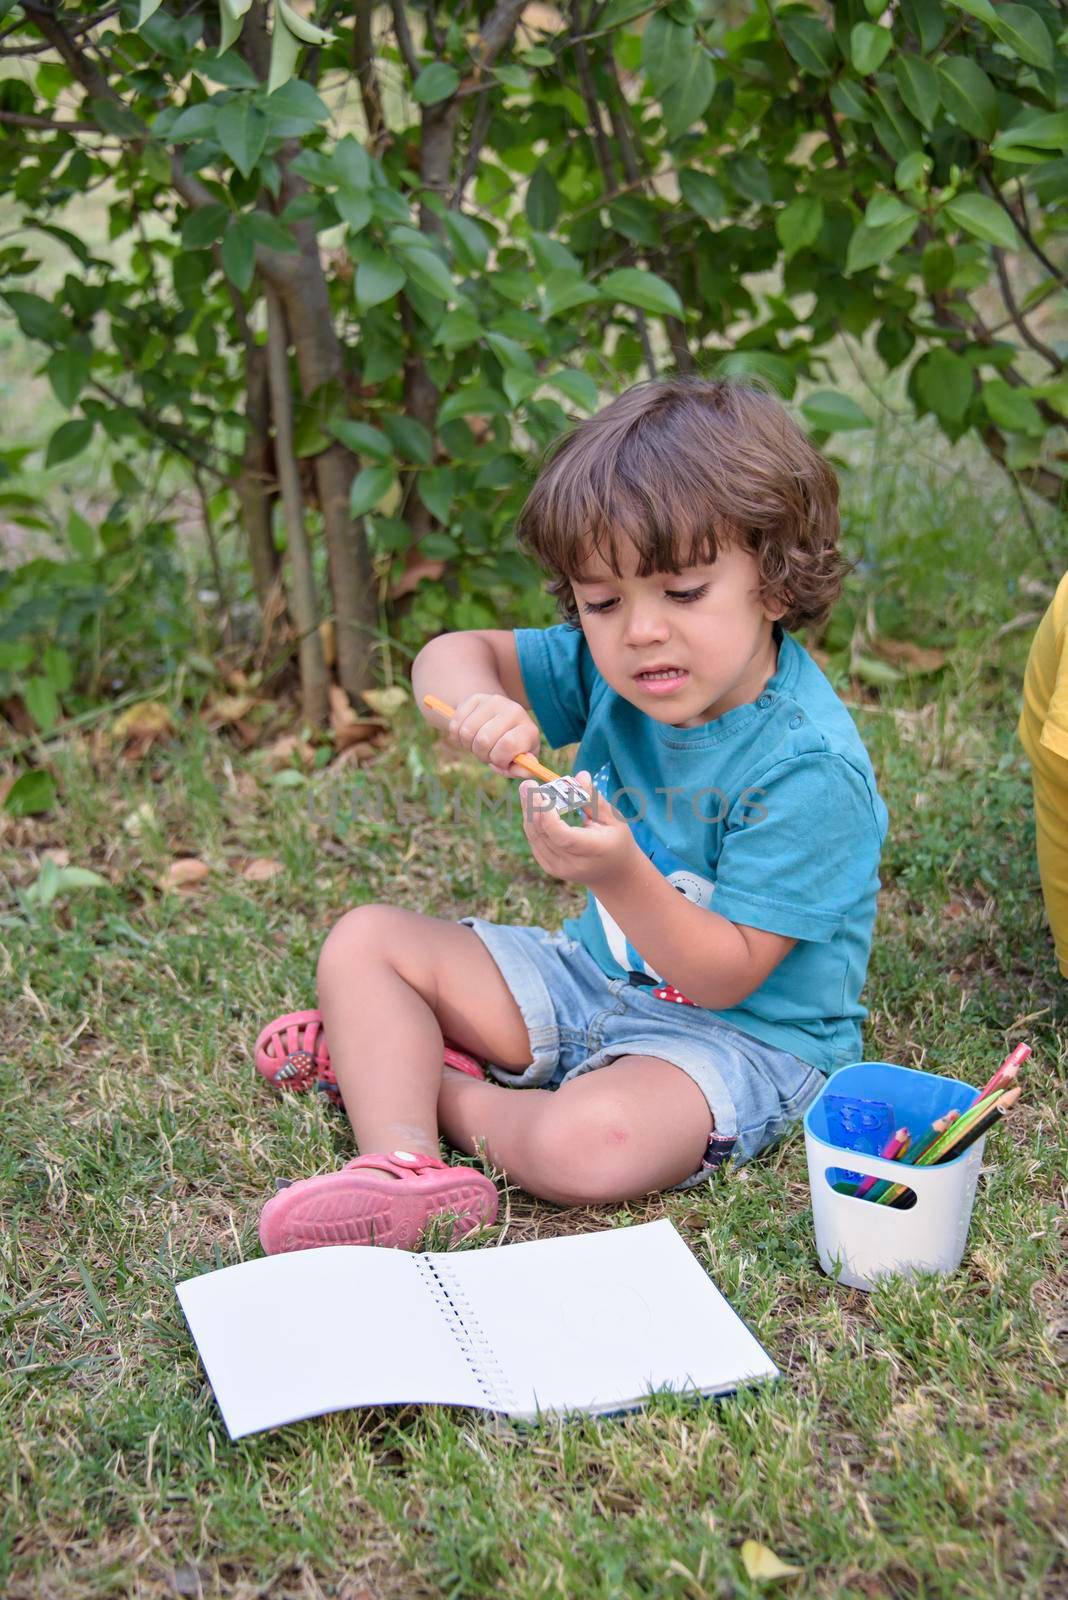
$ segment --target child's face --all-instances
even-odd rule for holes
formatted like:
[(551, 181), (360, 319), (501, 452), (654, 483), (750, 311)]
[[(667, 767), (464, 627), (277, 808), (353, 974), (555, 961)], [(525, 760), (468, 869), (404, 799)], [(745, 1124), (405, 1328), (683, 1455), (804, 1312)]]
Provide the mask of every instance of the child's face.
[[(582, 579), (572, 584), (583, 630), (599, 672), (617, 693), (657, 721), (680, 727), (698, 726), (756, 698), (776, 668), (778, 654), (771, 627), (784, 610), (761, 600), (756, 558), (734, 544), (720, 547), (716, 562), (689, 567), (680, 572), (636, 577), (637, 554), (631, 547), (622, 559), (623, 576), (617, 579), (605, 559), (592, 553), (581, 567)], [(670, 677), (649, 679), (641, 674), (655, 668), (676, 669)]]

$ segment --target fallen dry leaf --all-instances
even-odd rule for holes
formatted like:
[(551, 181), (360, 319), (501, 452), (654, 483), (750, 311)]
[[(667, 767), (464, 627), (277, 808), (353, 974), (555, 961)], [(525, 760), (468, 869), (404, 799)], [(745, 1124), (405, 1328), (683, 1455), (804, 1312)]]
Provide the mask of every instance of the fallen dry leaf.
[(285, 870), (281, 861), (271, 858), (257, 858), (248, 862), (242, 870), (241, 876), (245, 879), (252, 882), (262, 882), (267, 881)]
[(277, 739), (262, 752), (266, 764), (274, 771), (293, 765), (293, 757), (297, 756), (301, 764), (306, 768), (310, 768), (314, 760), (314, 753), (311, 744), (290, 733)]
[(209, 875), (211, 870), (208, 864), (197, 858), (181, 858), (172, 862), (159, 881), (160, 888), (164, 890), (188, 891), (201, 885)]
[(434, 579), (440, 578), (445, 570), (446, 564), (444, 560), (429, 558), (420, 555), (417, 547), (413, 547), (407, 554), (405, 567), (389, 587), (388, 594), (390, 599), (397, 599), (413, 591), (424, 577)]
[(341, 752), (358, 742), (366, 740), (385, 726), (381, 718), (368, 719), (362, 718), (354, 711), (344, 690), (334, 683), (329, 690), (330, 722), (337, 749)]
[(70, 865), (70, 853), (65, 848), (51, 848), (40, 851), (41, 861), (52, 861), (57, 868), (64, 868)]
[(741, 1546), (741, 1557), (748, 1576), (755, 1581), (770, 1582), (801, 1573), (803, 1568), (785, 1563), (772, 1551), (755, 1540), (746, 1539)]
[(399, 684), (392, 687), (379, 690), (364, 691), (362, 697), (375, 713), (387, 719), (395, 715), (409, 702), (410, 696), (408, 691)]
[(945, 665), (946, 655), (944, 651), (933, 647), (922, 647), (909, 641), (890, 638), (881, 638), (875, 642), (874, 648), (881, 657), (909, 671), (923, 674), (938, 671)]
[(117, 717), (111, 727), (112, 737), (120, 742), (151, 740), (168, 736), (173, 730), (173, 721), (169, 708), (157, 701), (145, 701), (131, 706)]
[(155, 827), (157, 823), (156, 811), (150, 801), (145, 801), (126, 816), (122, 826), (131, 838), (139, 838), (145, 827)]
[(205, 706), (202, 715), (205, 725), (212, 729), (216, 729), (241, 721), (257, 703), (255, 695), (242, 693), (216, 697)]
[(378, 744), (364, 740), (360, 740), (341, 751), (331, 766), (336, 767), (348, 764), (358, 764), (363, 761), (371, 759), (379, 753), (380, 748)]

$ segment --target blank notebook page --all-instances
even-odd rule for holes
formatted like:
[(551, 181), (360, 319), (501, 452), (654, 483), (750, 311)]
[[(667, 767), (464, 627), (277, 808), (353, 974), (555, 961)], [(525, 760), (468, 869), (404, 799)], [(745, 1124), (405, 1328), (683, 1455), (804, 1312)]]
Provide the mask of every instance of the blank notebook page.
[(485, 1395), (461, 1348), (448, 1333), (411, 1255), (393, 1250), (336, 1246), (262, 1258), (178, 1283), (177, 1291), (231, 1438), (316, 1414), (357, 1405), (420, 1402), (485, 1405)]
[(599, 1409), (636, 1402), (653, 1386), (726, 1393), (747, 1379), (777, 1377), (779, 1372), (763, 1348), (715, 1287), (670, 1221), (665, 1220), (602, 1232), (433, 1257), (449, 1280), (458, 1283), (496, 1360), (494, 1378), (508, 1412), (531, 1413), (538, 1410)]

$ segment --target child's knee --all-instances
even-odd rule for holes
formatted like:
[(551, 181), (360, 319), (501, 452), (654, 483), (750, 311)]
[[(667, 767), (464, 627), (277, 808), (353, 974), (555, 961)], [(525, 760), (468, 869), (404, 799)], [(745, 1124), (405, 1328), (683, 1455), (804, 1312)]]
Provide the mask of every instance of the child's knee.
[(330, 931), (321, 949), (317, 966), (318, 987), (338, 981), (351, 981), (360, 964), (372, 958), (379, 959), (387, 955), (397, 936), (397, 908), (381, 903), (369, 903), (346, 912)]
[(548, 1105), (532, 1120), (523, 1137), (524, 1185), (541, 1197), (567, 1204), (600, 1204), (634, 1196), (635, 1172), (640, 1162), (636, 1157), (633, 1133), (622, 1115), (616, 1115), (611, 1100), (583, 1108)]

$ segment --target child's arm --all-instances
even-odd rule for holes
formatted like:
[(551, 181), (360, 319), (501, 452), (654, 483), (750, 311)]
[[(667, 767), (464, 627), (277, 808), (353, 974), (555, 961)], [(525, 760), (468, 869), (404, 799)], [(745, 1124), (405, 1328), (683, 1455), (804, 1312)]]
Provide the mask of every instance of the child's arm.
[[(421, 712), (436, 726), (445, 730), (452, 743), (468, 749), (501, 772), (521, 776), (523, 770), (513, 764), (518, 753), (537, 754), (541, 743), (540, 731), (530, 714), (513, 634), (510, 630), (472, 630), (441, 635), (431, 641), (418, 653), (412, 668), (412, 689)], [(454, 715), (448, 720), (424, 706), (423, 696), (428, 692), (456, 707)]]
[[(724, 1010), (740, 1004), (762, 983), (796, 943), (796, 939), (737, 923), (686, 898), (669, 882), (636, 843), (630, 825), (603, 799), (581, 827), (568, 826), (555, 812), (538, 806), (532, 788), (522, 784), (524, 829), (539, 864), (556, 878), (588, 886), (648, 964), (698, 1005)], [(589, 774), (578, 773), (578, 782), (588, 781)]]

